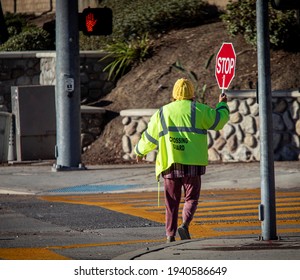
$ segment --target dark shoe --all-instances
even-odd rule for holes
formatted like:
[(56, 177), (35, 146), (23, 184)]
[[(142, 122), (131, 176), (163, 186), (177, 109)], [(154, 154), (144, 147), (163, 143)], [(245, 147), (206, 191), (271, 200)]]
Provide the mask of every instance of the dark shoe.
[(184, 225), (180, 225), (182, 226), (178, 227), (178, 233), (181, 239), (182, 240), (191, 239), (189, 232), (188, 227)]
[(175, 241), (175, 237), (173, 236), (168, 236), (167, 239), (167, 243), (174, 242)]

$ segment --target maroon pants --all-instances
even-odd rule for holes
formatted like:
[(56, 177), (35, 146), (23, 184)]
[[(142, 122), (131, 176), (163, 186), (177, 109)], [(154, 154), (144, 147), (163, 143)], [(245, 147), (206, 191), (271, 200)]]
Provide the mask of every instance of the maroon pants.
[(191, 221), (197, 208), (198, 202), (200, 196), (201, 184), (201, 179), (200, 175), (195, 177), (186, 177), (170, 179), (168, 178), (164, 178), (164, 191), (165, 195), (166, 217), (166, 236), (175, 236), (177, 231), (178, 223), (178, 218), (179, 206), (181, 198), (181, 192), (183, 187), (184, 195), (184, 204), (182, 212), (182, 221), (188, 225)]

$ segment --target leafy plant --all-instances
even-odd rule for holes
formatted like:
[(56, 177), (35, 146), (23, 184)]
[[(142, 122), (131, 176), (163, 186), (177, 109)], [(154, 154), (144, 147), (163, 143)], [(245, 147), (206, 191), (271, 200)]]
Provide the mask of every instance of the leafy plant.
[[(194, 71), (190, 71), (185, 68), (179, 60), (178, 60), (170, 66), (172, 66), (174, 68), (179, 71), (180, 71), (185, 74), (185, 76), (191, 80), (194, 86), (195, 90), (195, 95), (199, 100), (200, 102), (205, 104), (206, 102), (205, 98), (207, 85), (205, 83), (201, 89), (199, 86), (199, 80), (197, 75)], [(207, 61), (206, 66), (205, 64), (205, 69), (209, 69), (208, 68), (214, 56), (214, 54), (212, 54)]]
[[(159, 34), (167, 32), (174, 28), (180, 28), (197, 25), (202, 22), (213, 14), (211, 5), (210, 7), (206, 2), (197, 0), (158, 0), (156, 1), (138, 0), (136, 1), (132, 1), (127, 5), (122, 7), (122, 12), (116, 19), (115, 24), (117, 32), (128, 39), (147, 32), (151, 34)], [(217, 9), (215, 8), (214, 16), (217, 16)], [(210, 8), (211, 13), (208, 13), (209, 7)]]
[(54, 49), (54, 43), (51, 39), (49, 33), (41, 28), (29, 23), (29, 19), (34, 15), (18, 13), (20, 14), (5, 13), (5, 24), (6, 24), (9, 36), (8, 40), (0, 46), (0, 51), (17, 51), (40, 50), (45, 50)]
[[(230, 0), (226, 8), (226, 12), (220, 16), (223, 21), (227, 26), (227, 30), (232, 36), (236, 36), (238, 34), (242, 34), (248, 43), (254, 46), (256, 45), (256, 0), (242, 0), (234, 1)], [(274, 48), (281, 48), (287, 45), (289, 41), (295, 34), (299, 34), (299, 25), (297, 22), (296, 11), (281, 11), (273, 9), (269, 3), (269, 24), (270, 46)]]
[(118, 41), (110, 44), (104, 49), (109, 53), (100, 60), (105, 60), (113, 57), (113, 61), (106, 66), (103, 71), (108, 71), (108, 80), (115, 80), (116, 78), (121, 76), (133, 66), (139, 64), (145, 60), (151, 55), (152, 51), (152, 46), (151, 42), (148, 37), (148, 34), (145, 35), (136, 39), (129, 41), (130, 42)]
[(5, 22), (7, 27), (12, 27), (17, 30), (18, 33), (22, 32), (22, 30), (26, 27), (32, 27), (32, 25), (30, 25), (28, 21), (33, 15), (21, 13), (14, 13), (6, 12), (5, 15)]
[[(157, 1), (149, 0), (102, 0), (100, 6), (104, 7), (106, 6), (112, 9), (113, 13), (113, 33), (109, 36), (103, 37), (97, 35), (98, 46), (104, 46), (111, 41), (130, 41), (142, 36), (147, 33), (152, 37), (157, 37), (173, 29), (178, 29), (186, 27), (195, 26), (213, 18), (218, 18), (219, 14), (217, 7), (210, 5), (205, 1), (201, 0), (155, 0)], [(80, 33), (80, 45), (81, 49), (91, 49), (96, 47), (95, 41), (91, 44), (87, 43), (92, 39)]]
[(0, 51), (16, 51), (39, 50), (46, 50), (51, 49), (51, 41), (47, 32), (40, 28), (34, 27), (33, 28), (29, 28), (26, 30), (20, 33), (15, 36), (9, 38), (4, 44), (0, 46)]

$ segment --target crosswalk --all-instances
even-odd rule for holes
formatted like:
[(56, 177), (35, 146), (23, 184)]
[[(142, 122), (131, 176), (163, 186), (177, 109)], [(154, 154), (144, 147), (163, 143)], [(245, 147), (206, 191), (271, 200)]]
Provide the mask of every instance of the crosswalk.
[[(261, 234), (261, 223), (258, 218), (258, 206), (260, 203), (260, 189), (228, 189), (224, 190), (202, 190), (198, 208), (190, 228), (190, 232), (193, 239), (198, 238), (203, 238), (240, 236), (255, 236), (259, 237)], [(94, 206), (142, 218), (163, 224), (165, 220), (165, 211), (163, 197), (163, 192), (159, 196), (159, 206), (157, 192), (129, 192), (127, 193), (109, 193), (93, 194), (71, 195), (60, 195), (40, 196), (39, 199), (55, 203), (56, 202)], [(157, 239), (148, 239), (138, 238), (137, 235), (128, 235), (126, 240), (123, 235), (110, 240), (103, 240), (96, 243), (79, 243), (74, 240), (66, 243), (67, 244), (40, 246), (42, 247), (17, 246), (0, 248), (0, 259), (18, 260), (23, 259), (47, 260), (54, 259), (69, 259), (70, 257), (66, 252), (79, 249), (102, 251), (106, 247), (113, 251), (121, 246), (132, 246), (129, 244), (150, 244), (165, 243), (165, 237), (158, 234)], [(278, 237), (286, 235), (299, 235), (300, 231), (300, 192), (297, 188), (293, 190), (276, 190), (276, 219), (277, 233)], [(179, 209), (182, 210), (183, 199)]]
[[(245, 189), (241, 190), (231, 189), (224, 190), (202, 190), (197, 211), (190, 228), (190, 231), (193, 238), (219, 237), (225, 236), (248, 235), (255, 235), (259, 236), (261, 232), (261, 223), (258, 218), (258, 206), (260, 203), (260, 189)], [(102, 207), (111, 210), (143, 218), (157, 222), (164, 223), (165, 217), (165, 212), (163, 198), (163, 194), (160, 194), (160, 202), (158, 207), (157, 202), (157, 192), (132, 192), (130, 193), (116, 193), (92, 195), (70, 196), (45, 196), (40, 198), (48, 201), (90, 205)], [(300, 232), (300, 192), (289, 190), (278, 190), (276, 193), (276, 218), (277, 232), (278, 236), (286, 234), (294, 234)], [(184, 202), (182, 201), (180, 211)]]

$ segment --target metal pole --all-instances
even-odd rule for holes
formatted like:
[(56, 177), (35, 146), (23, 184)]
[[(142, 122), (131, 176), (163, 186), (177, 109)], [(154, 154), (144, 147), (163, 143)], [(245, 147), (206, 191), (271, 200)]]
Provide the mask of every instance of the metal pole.
[(275, 194), (274, 166), (273, 153), (273, 139), (272, 135), (273, 131), (272, 114), (272, 98), (270, 72), (270, 53), (269, 42), (268, 19), (268, 0), (257, 0), (256, 4), (257, 36), (257, 49), (258, 71), (258, 86), (259, 108), (260, 132), (260, 151), (261, 191), (261, 203), (259, 207), (262, 230), (262, 234), (261, 238), (264, 240), (272, 240), (277, 239), (276, 230), (276, 217)]
[(54, 166), (54, 171), (82, 168), (81, 161), (81, 148), (80, 131), (81, 127), (80, 114), (80, 95), (79, 44), (78, 19), (78, 1), (60, 0), (56, 0), (56, 86), (55, 90), (56, 94), (56, 127), (57, 132), (56, 155), (57, 162)]

